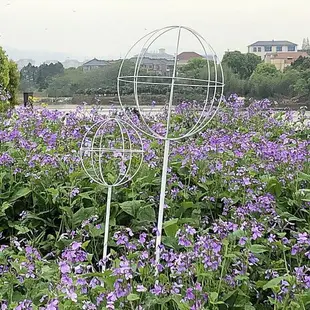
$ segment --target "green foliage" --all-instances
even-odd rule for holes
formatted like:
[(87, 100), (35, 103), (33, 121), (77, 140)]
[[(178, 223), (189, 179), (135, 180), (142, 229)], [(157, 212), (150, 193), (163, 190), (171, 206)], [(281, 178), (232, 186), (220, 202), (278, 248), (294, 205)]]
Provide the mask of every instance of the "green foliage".
[(250, 78), (250, 77), (256, 68), (262, 61), (260, 57), (256, 55), (251, 53), (243, 54), (239, 51), (236, 51), (232, 52), (226, 52), (223, 58), (222, 63), (231, 69), (233, 73), (237, 74), (240, 79), (246, 79)]
[(9, 108), (10, 106), (14, 106), (17, 102), (17, 93), (19, 85), (19, 72), (17, 66), (13, 61), (9, 60), (4, 51), (0, 46), (0, 87), (1, 91), (4, 91), (9, 93), (9, 99), (5, 101), (0, 100), (1, 104), (0, 108), (2, 112)]
[(36, 82), (37, 81), (39, 68), (35, 66), (34, 66), (29, 63), (28, 65), (23, 68), (22, 69), (20, 73), (21, 77), (21, 81), (20, 86), (21, 91), (32, 91), (36, 90), (37, 87)]
[(275, 77), (280, 75), (280, 73), (275, 66), (276, 65), (265, 63), (262, 63), (258, 64), (254, 71), (252, 76), (256, 76), (254, 75), (261, 76), (268, 76)]
[[(136, 309), (140, 305), (149, 310), (191, 309), (196, 300), (184, 297), (194, 289), (194, 296), (204, 303), (199, 309), (239, 310), (244, 309), (306, 309), (310, 304), (310, 297), (303, 280), (297, 279), (296, 268), (307, 268), (308, 234), (309, 220), (310, 182), (307, 138), (310, 129), (299, 121), (293, 124), (284, 121), (286, 114), (259, 109), (259, 103), (243, 112), (225, 106), (212, 121), (212, 127), (192, 139), (173, 145), (171, 152), (167, 188), (163, 242), (167, 249), (161, 262), (164, 269), (157, 277), (153, 266), (155, 234), (150, 234), (157, 218), (163, 145), (160, 141), (143, 139), (146, 147), (145, 160), (138, 175), (126, 186), (113, 188), (109, 242), (110, 264), (105, 272), (99, 272), (98, 262), (102, 257), (102, 246), (105, 226), (106, 188), (89, 181), (78, 160), (79, 142), (90, 122), (89, 112), (71, 113), (66, 126), (57, 112), (46, 110), (15, 110), (10, 118), (0, 124), (3, 140), (0, 145), (1, 156), (0, 187), (0, 230), (2, 234), (0, 256), (1, 275), (0, 280), (0, 303), (5, 299), (9, 304), (9, 309), (13, 309), (25, 299), (31, 299), (35, 310), (58, 297), (59, 309), (82, 309), (86, 301), (96, 302), (98, 295), (107, 295), (121, 285), (124, 289), (130, 283), (130, 290), (115, 302), (115, 310), (123, 302), (125, 309)], [(166, 289), (158, 296), (151, 292), (157, 284)], [(61, 273), (61, 263), (68, 264), (69, 271)], [(146, 292), (138, 291), (137, 284), (145, 286)], [(100, 308), (104, 309), (108, 298), (104, 298)], [(114, 168), (110, 166), (103, 172), (109, 174)], [(68, 296), (73, 288), (77, 298)], [(129, 267), (122, 261), (126, 257)], [(99, 117), (96, 111), (91, 117)], [(259, 230), (260, 236), (253, 235)], [(172, 294), (173, 288), (179, 290)], [(189, 245), (184, 245), (185, 238)]]
[(7, 88), (9, 84), (9, 71), (10, 71), (8, 58), (7, 57), (4, 51), (0, 45), (0, 85), (5, 88)]
[(10, 101), (11, 106), (17, 105), (18, 103), (17, 99), (17, 95), (19, 87), (20, 79), (20, 74), (18, 70), (17, 64), (11, 60), (10, 62), (9, 60), (9, 84), (7, 88), (9, 92), (11, 97), (9, 101)]
[(57, 63), (52, 63), (48, 65), (47, 64), (43, 64), (38, 67), (31, 65), (30, 63), (25, 67), (21, 71), (21, 87), (20, 87), (22, 91), (30, 91), (37, 90), (41, 91), (48, 88), (49, 84), (50, 84), (52, 79), (56, 76), (62, 76), (64, 73), (64, 66), (59, 62)]
[(46, 64), (42, 64), (38, 69), (37, 77), (36, 81), (37, 87), (41, 90), (48, 88), (49, 83), (50, 81), (54, 76), (61, 75), (64, 73), (64, 69), (63, 65), (59, 62), (55, 64), (52, 63), (48, 65)]
[[(193, 59), (192, 59), (185, 65), (180, 69), (181, 73), (182, 73), (187, 77), (198, 79), (203, 77), (202, 76), (203, 72), (206, 72), (207, 74), (206, 68), (208, 68), (208, 62), (206, 59), (200, 58), (195, 58)], [(209, 61), (210, 65), (211, 67), (211, 63)]]

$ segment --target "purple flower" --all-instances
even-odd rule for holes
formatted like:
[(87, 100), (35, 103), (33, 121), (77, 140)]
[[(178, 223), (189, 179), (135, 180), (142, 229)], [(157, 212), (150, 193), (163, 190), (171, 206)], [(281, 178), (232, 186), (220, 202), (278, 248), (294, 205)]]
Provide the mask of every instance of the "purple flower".
[(50, 301), (47, 305), (46, 310), (58, 310), (58, 305), (59, 301), (56, 299), (54, 299)]
[(136, 287), (137, 292), (145, 292), (148, 290), (142, 285), (137, 285), (137, 289)]
[(196, 232), (196, 230), (190, 226), (188, 225), (186, 225), (186, 227), (185, 231), (190, 235), (194, 235)]
[(195, 298), (195, 296), (193, 292), (194, 292), (193, 288), (188, 288), (186, 291), (186, 292), (185, 300), (194, 300)]
[(74, 302), (77, 302), (77, 294), (72, 290), (66, 290), (66, 294), (68, 299), (70, 299)]
[(72, 250), (76, 250), (81, 248), (82, 244), (81, 242), (73, 242), (71, 245)]
[(65, 274), (70, 273), (71, 269), (70, 271), (70, 267), (66, 262), (62, 261), (59, 263), (60, 270), (62, 274)]
[(72, 198), (78, 195), (80, 191), (78, 188), (74, 188), (74, 190), (73, 188), (70, 194), (71, 199)]
[(164, 291), (162, 286), (158, 284), (155, 284), (154, 288), (152, 290), (151, 288), (151, 293), (157, 296), (161, 295), (162, 293), (163, 295), (163, 291)]
[(244, 246), (246, 243), (248, 239), (247, 237), (241, 237), (239, 241), (239, 245)]
[(147, 237), (146, 233), (143, 233), (139, 235), (139, 243), (144, 244), (146, 241), (146, 237)]
[(18, 306), (13, 309), (15, 310), (31, 310), (33, 309), (32, 305), (32, 301), (28, 300), (23, 300), (25, 301), (19, 302)]

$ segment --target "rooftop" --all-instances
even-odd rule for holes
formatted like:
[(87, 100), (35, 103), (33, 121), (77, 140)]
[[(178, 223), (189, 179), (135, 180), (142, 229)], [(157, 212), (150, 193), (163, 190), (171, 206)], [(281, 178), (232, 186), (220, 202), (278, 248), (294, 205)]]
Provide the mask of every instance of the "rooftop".
[(203, 58), (203, 56), (195, 52), (183, 52), (178, 55), (178, 60), (188, 61), (189, 60), (195, 58)]
[(289, 41), (283, 40), (278, 41), (274, 40), (270, 41), (258, 41), (248, 46), (281, 46), (292, 45), (296, 46), (298, 45), (294, 43)]
[(108, 65), (108, 62), (104, 60), (99, 60), (95, 58), (83, 64), (83, 66), (103, 66)]
[[(155, 59), (159, 59), (174, 60), (174, 56), (165, 52), (165, 49), (159, 49), (159, 51), (157, 52), (150, 52), (146, 51), (145, 53), (145, 49), (142, 49), (141, 52), (140, 56), (144, 55), (143, 56), (143, 58)], [(139, 56), (140, 55), (135, 55), (135, 58)]]
[(278, 52), (276, 53), (267, 53), (266, 56), (274, 59), (293, 59), (297, 60), (300, 57), (308, 57), (310, 56), (306, 53), (308, 52)]

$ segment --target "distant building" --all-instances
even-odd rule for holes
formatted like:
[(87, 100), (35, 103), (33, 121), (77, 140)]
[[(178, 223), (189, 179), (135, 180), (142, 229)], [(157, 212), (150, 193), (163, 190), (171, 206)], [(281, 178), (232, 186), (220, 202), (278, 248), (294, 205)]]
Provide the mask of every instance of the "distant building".
[(279, 52), (277, 53), (267, 53), (265, 56), (265, 62), (268, 63), (275, 65), (278, 70), (282, 71), (287, 67), (291, 65), (294, 62), (300, 57), (309, 57), (308, 53), (306, 52)]
[(31, 65), (35, 65), (35, 61), (31, 59), (21, 59), (16, 62), (18, 67), (18, 70), (20, 70), (27, 66), (30, 62)]
[(73, 59), (67, 59), (63, 62), (62, 63), (65, 69), (72, 68), (77, 68), (83, 65), (83, 63)]
[(218, 60), (216, 56), (213, 57), (213, 55), (201, 55), (195, 52), (183, 52), (178, 55), (178, 65), (181, 66), (186, 65), (190, 60), (195, 59), (206, 59), (212, 62), (217, 62)]
[(48, 65), (52, 64), (56, 64), (60, 61), (56, 60), (48, 60), (46, 61), (45, 61), (42, 63)]
[(274, 40), (270, 41), (258, 41), (248, 46), (248, 52), (251, 53), (255, 54), (259, 56), (263, 59), (265, 58), (266, 53), (288, 52), (297, 52), (297, 44), (293, 43), (289, 41), (277, 41)]
[(183, 66), (181, 65), (186, 65), (190, 60), (200, 58), (204, 58), (203, 56), (195, 52), (183, 52), (178, 55), (178, 65)]
[[(151, 72), (157, 75), (159, 75), (168, 76), (172, 74), (172, 72), (174, 64), (174, 56), (169, 54), (165, 52), (165, 49), (159, 49), (159, 51), (157, 52), (146, 52), (146, 50), (142, 50), (141, 54), (142, 58), (141, 67), (142, 68), (146, 69), (147, 72)], [(138, 54), (131, 59), (132, 61), (136, 61)]]
[(105, 66), (109, 65), (109, 62), (104, 60), (99, 60), (95, 58), (87, 62), (82, 65), (83, 71), (85, 72), (100, 68), (104, 68)]

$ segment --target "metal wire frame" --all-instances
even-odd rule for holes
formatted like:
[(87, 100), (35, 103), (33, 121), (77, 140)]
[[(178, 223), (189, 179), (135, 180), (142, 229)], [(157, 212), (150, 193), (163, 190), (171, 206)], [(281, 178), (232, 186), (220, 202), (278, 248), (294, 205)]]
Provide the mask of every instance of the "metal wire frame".
[[(209, 43), (197, 32), (189, 27), (179, 26), (170, 26), (155, 30), (144, 36), (133, 45), (124, 58), (120, 67), (117, 82), (117, 88), (119, 100), (122, 108), (130, 121), (130, 117), (126, 113), (120, 92), (121, 88), (120, 82), (134, 83), (134, 95), (137, 107), (143, 122), (147, 130), (137, 127), (138, 130), (147, 135), (165, 141), (163, 161), (159, 210), (157, 226), (156, 247), (156, 263), (160, 262), (160, 248), (162, 235), (165, 197), (168, 165), (170, 145), (170, 142), (186, 138), (196, 134), (206, 127), (216, 114), (220, 106), (221, 101), (223, 97), (224, 85), (224, 75), (222, 65), (217, 63), (217, 57), (215, 52)], [(169, 137), (170, 122), (171, 118), (174, 89), (175, 86), (193, 87), (192, 86), (202, 87), (200, 83), (196, 85), (199, 82), (203, 82), (207, 91), (206, 97), (203, 108), (198, 119), (194, 125), (187, 133), (174, 137)], [(146, 53), (152, 44), (160, 37), (169, 31), (178, 29), (176, 48), (174, 60), (173, 75), (166, 79), (171, 79), (171, 83), (159, 83), (155, 81), (157, 77), (148, 77), (154, 79), (153, 82), (148, 82), (138, 81), (146, 76), (139, 76), (140, 68)], [(171, 86), (167, 117), (166, 131), (164, 135), (160, 135), (150, 128), (143, 116), (143, 112), (141, 111), (138, 93), (138, 84), (156, 85), (161, 84)], [(182, 78), (177, 77), (177, 60), (179, 49), (181, 33), (182, 30), (186, 30), (195, 36), (204, 50), (207, 62), (208, 77), (206, 80), (198, 79), (188, 79), (191, 83), (178, 84), (178, 81), (182, 81)], [(135, 46), (145, 39), (146, 39), (141, 51), (136, 60), (135, 68), (133, 76), (122, 76), (122, 69), (127, 58)], [(211, 50), (213, 60), (215, 77), (211, 82), (211, 68), (206, 49), (206, 45)], [(217, 67), (220, 67), (220, 73), (221, 81), (218, 81), (218, 74)], [(210, 89), (214, 89), (213, 95), (210, 101)], [(214, 104), (217, 101), (218, 105), (214, 110)], [(207, 111), (208, 102), (212, 103)], [(216, 96), (219, 92), (219, 100), (216, 100)]]
[[(147, 135), (160, 139), (178, 140), (192, 136), (202, 130), (213, 118), (216, 114), (220, 106), (221, 98), (223, 97), (224, 81), (224, 75), (222, 67), (220, 63), (217, 64), (217, 57), (215, 52), (209, 43), (197, 32), (189, 27), (181, 26), (170, 26), (155, 30), (146, 35), (136, 42), (128, 52), (122, 62), (119, 71), (117, 82), (118, 95), (120, 103), (123, 109), (125, 108), (123, 104), (121, 94), (120, 95), (121, 87), (120, 82), (134, 83), (134, 93), (136, 104), (142, 120), (147, 129), (147, 130), (140, 128), (137, 129)], [(174, 87), (174, 86), (197, 87), (202, 87), (207, 89), (206, 99), (198, 120), (193, 127), (186, 133), (180, 136), (169, 137), (170, 120)], [(168, 109), (167, 128), (165, 136), (158, 134), (151, 129), (143, 117), (143, 112), (140, 106), (138, 92), (138, 84), (156, 85), (160, 84), (164, 85), (171, 86), (170, 96)], [(174, 63), (173, 76), (166, 77), (144, 76), (140, 76), (138, 75), (144, 56), (151, 45), (161, 36), (174, 29), (179, 29)], [(178, 51), (179, 47), (181, 32), (182, 28), (195, 36), (204, 50), (207, 62), (208, 79), (205, 80), (199, 79), (177, 77), (176, 75)], [(123, 66), (128, 56), (135, 46), (137, 46), (145, 37), (147, 39), (143, 46), (141, 51), (136, 60), (134, 75), (130, 76), (122, 76), (122, 72)], [(215, 79), (212, 82), (211, 77), (210, 63), (205, 45), (211, 50), (214, 66)], [(171, 79), (172, 83), (144, 82), (139, 81), (139, 78), (165, 79)], [(189, 83), (179, 84), (176, 83), (177, 80), (189, 80), (194, 83), (190, 84)], [(219, 100), (216, 108), (212, 113), (217, 94), (219, 94)], [(214, 88), (213, 97), (209, 101), (210, 89)], [(218, 81), (217, 65), (219, 67), (220, 73), (221, 81)], [(204, 82), (206, 85), (198, 84), (194, 84), (196, 82)], [(206, 112), (208, 104), (208, 102), (212, 102), (207, 112)]]
[[(118, 186), (122, 185), (133, 179), (140, 169), (143, 162), (144, 152), (142, 139), (137, 130), (129, 123), (123, 120), (115, 118), (110, 118), (103, 121), (100, 121), (91, 126), (84, 136), (81, 144), (80, 153), (80, 158), (82, 166), (89, 178), (96, 183), (107, 187), (108, 189), (105, 225), (103, 255), (103, 261), (102, 270), (104, 271), (106, 267), (106, 263), (109, 231), (112, 193), (112, 188)], [(115, 181), (112, 183), (107, 182), (103, 174), (102, 159), (102, 153), (111, 153), (112, 152), (121, 153), (123, 162), (125, 158), (124, 154), (129, 154), (130, 156), (126, 171), (123, 177), (119, 171), (119, 173)], [(112, 148), (102, 147), (103, 141), (103, 135), (100, 135), (100, 132), (108, 123), (115, 122), (119, 129), (121, 134), (122, 144), (122, 148)], [(135, 153), (141, 156), (139, 164), (135, 171), (132, 175), (129, 175), (132, 163), (132, 157)], [(90, 152), (91, 164), (95, 176), (91, 175), (86, 167), (84, 160), (85, 160), (84, 152)], [(133, 130), (134, 133), (138, 139), (139, 144), (141, 145), (141, 149), (132, 149), (132, 142), (129, 129)], [(84, 147), (85, 143), (88, 138), (88, 136), (98, 125), (98, 127), (91, 141), (91, 147)], [(129, 144), (129, 149), (125, 149), (125, 135), (127, 136)], [(99, 147), (95, 147), (95, 139), (100, 136)], [(93, 155), (99, 151), (99, 158), (97, 163)], [(97, 165), (99, 165), (99, 174), (97, 171)]]
[[(140, 169), (143, 162), (143, 144), (142, 139), (140, 135), (136, 129), (129, 123), (123, 120), (115, 118), (110, 118), (103, 121), (100, 121), (91, 126), (84, 136), (82, 142), (80, 150), (80, 157), (82, 166), (89, 178), (94, 182), (101, 185), (114, 187), (122, 185), (133, 179)], [(114, 183), (108, 183), (103, 174), (103, 164), (101, 160), (103, 153), (110, 153), (115, 152), (124, 154), (126, 153), (130, 153), (129, 163), (127, 167), (126, 172), (123, 176), (119, 173)], [(103, 139), (103, 135), (99, 135), (100, 130), (102, 130), (107, 124), (113, 122), (115, 122), (120, 130), (122, 142), (122, 148), (112, 148), (102, 147)], [(136, 170), (131, 176), (128, 175), (130, 171), (132, 162), (132, 156), (134, 153), (141, 154), (141, 157), (138, 168)], [(141, 150), (132, 149), (132, 139), (130, 138), (130, 134), (128, 130), (128, 126), (132, 130), (138, 139), (141, 146)], [(85, 162), (85, 152), (90, 152), (91, 165), (94, 175), (91, 175), (86, 167)], [(95, 133), (91, 141), (91, 147), (84, 147), (84, 146), (89, 134), (95, 128), (97, 128)], [(125, 139), (124, 134), (126, 134), (128, 139), (129, 145), (129, 149), (125, 149)], [(100, 136), (99, 148), (95, 146), (95, 139)], [(94, 154), (98, 152), (99, 154), (99, 159), (97, 163)], [(96, 170), (99, 165), (99, 174)], [(124, 161), (124, 155), (123, 158)]]

